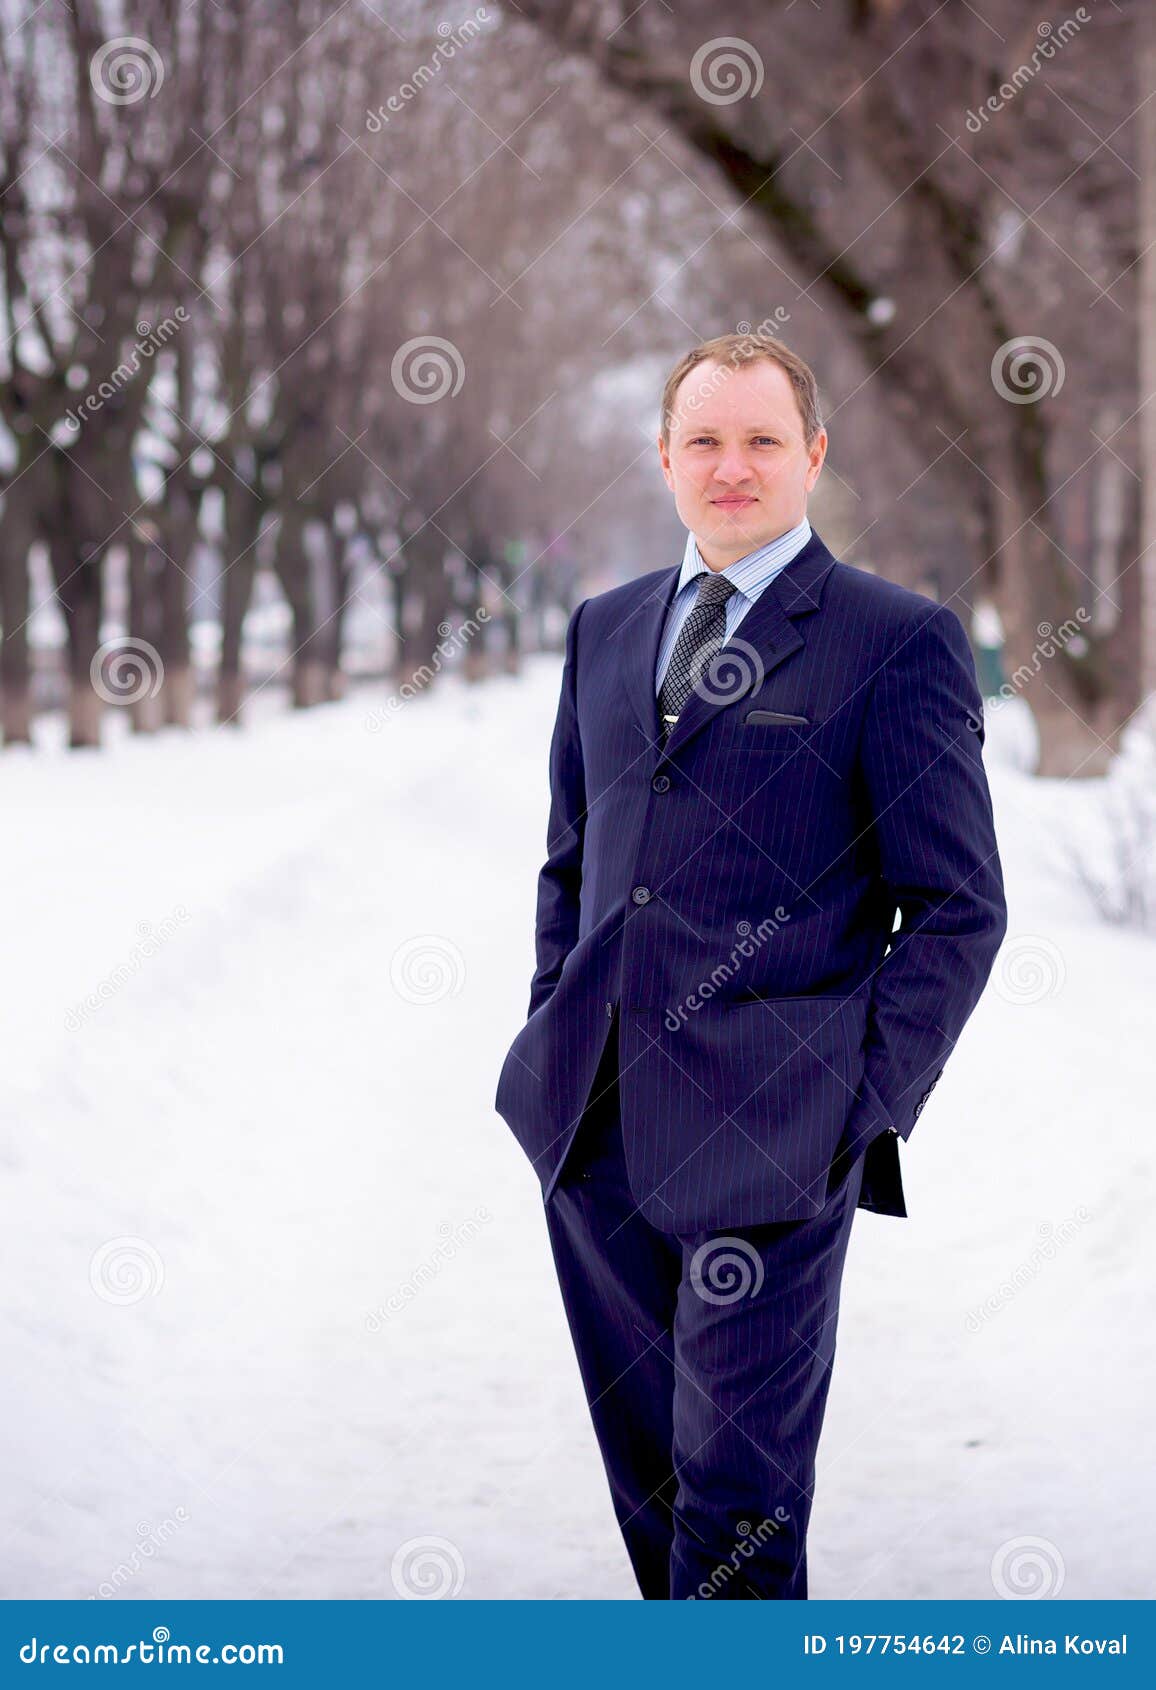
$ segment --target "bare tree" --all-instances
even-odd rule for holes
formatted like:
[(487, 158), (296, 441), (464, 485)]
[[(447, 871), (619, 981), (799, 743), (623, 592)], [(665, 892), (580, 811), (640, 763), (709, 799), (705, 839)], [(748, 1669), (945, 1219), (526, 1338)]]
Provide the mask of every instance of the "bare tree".
[[(861, 360), (871, 405), (905, 433), (972, 548), (972, 573), (1001, 611), (1012, 670), (1031, 669), (1044, 628), (1085, 625), (1090, 578), (1069, 547), (1056, 437), (1069, 425), (1079, 437), (1079, 464), (1129, 443), (1093, 441), (1087, 414), (1067, 420), (1046, 395), (1061, 380), (1039, 322), (1062, 321), (1063, 359), (1072, 370), (1099, 368), (1127, 390), (1131, 338), (1126, 308), (1135, 224), (1121, 209), (1132, 197), (1119, 150), (1130, 109), (1124, 98), (1101, 108), (1100, 91), (1123, 85), (1129, 50), (1125, 8), (1102, 9), (1076, 40), (1071, 30), (1039, 52), (1038, 11), (1021, 0), (1002, 0), (996, 26), (968, 8), (948, 8), (923, 0), (849, 0), (817, 11), (749, 0), (727, 12), (727, 35), (740, 38), (738, 51), (717, 42), (718, 16), (706, 3), (659, 11), (606, 0), (519, 0), (511, 15), (530, 19), (560, 47), (592, 63), (606, 83), (652, 112), (718, 173), (751, 223), (766, 226), (799, 298), (815, 289)], [(1087, 632), (1059, 647), (1042, 685), (1026, 694), (1039, 727), (1043, 773), (1100, 773), (1141, 693), (1121, 629)], [(1113, 142), (1094, 143), (1105, 117), (1117, 119)], [(1025, 318), (1034, 333), (1035, 349), (1020, 345)], [(1002, 87), (999, 109), (975, 116)]]
[[(15, 576), (26, 568), (28, 536), (45, 538), (68, 637), (70, 742), (75, 747), (99, 744), (101, 697), (93, 678), (101, 634), (104, 556), (125, 534), (139, 501), (131, 459), (149, 389), (157, 325), (171, 324), (187, 265), (196, 261), (210, 154), (188, 146), (189, 131), (210, 118), (223, 26), (203, 11), (176, 15), (159, 0), (149, 8), (149, 51), (108, 38), (93, 0), (81, 0), (62, 15), (32, 20), (0, 51), (0, 172), (7, 366), (0, 381), (0, 409), (16, 454), (5, 485), (0, 544), (4, 573), (4, 689), (6, 734), (25, 735), (28, 726), (27, 597)], [(155, 99), (167, 72), (171, 86), (167, 99)]]

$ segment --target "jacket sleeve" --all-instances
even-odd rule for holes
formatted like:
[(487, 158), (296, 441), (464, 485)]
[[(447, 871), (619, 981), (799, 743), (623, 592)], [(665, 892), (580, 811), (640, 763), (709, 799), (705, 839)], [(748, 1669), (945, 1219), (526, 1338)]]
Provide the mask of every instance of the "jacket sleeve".
[(860, 766), (881, 875), (902, 919), (873, 978), (864, 1047), (865, 1070), (844, 1137), (864, 1144), (888, 1128), (906, 1140), (983, 990), (1008, 924), (988, 783), (980, 754), (984, 738), (982, 704), (969, 643), (961, 621), (950, 608), (938, 605), (914, 625), (905, 627), (873, 683), (860, 751)]
[(576, 639), (584, 601), (574, 610), (567, 629), (560, 697), (549, 755), (550, 808), (547, 835), (547, 857), (538, 877), (535, 936), (536, 966), (531, 985), (528, 1016), (547, 1000), (558, 982), (565, 959), (578, 940), (586, 798), (584, 772), (578, 727), (576, 685)]

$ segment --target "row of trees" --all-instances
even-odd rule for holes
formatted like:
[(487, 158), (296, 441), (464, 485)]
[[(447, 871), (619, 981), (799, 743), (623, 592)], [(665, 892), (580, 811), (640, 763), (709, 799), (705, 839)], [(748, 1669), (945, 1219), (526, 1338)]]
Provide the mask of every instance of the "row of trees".
[(157, 651), (164, 680), (138, 725), (189, 721), (195, 685), (193, 622), (215, 621), (217, 715), (236, 721), (246, 692), (244, 632), (259, 570), (275, 579), (292, 616), (283, 673), (299, 706), (336, 695), (351, 607), (379, 607), (383, 653), (400, 677), (428, 661), (446, 627), (486, 602), (499, 631), (471, 671), (517, 656), (522, 608), (565, 610), (577, 593), (677, 558), (680, 537), (654, 457), (657, 397), (666, 368), (698, 338), (772, 317), (821, 374), (832, 444), (814, 516), (840, 553), (970, 608), (978, 597), (998, 607), (1006, 658), (1039, 725), (1043, 773), (1100, 773), (1156, 676), (1156, 548), (1150, 542), (1156, 437), (1156, 187), (1156, 13), (1136, 0), (1092, 8), (1046, 33), (1028, 0), (988, 0), (984, 14), (927, 0), (838, 0), (818, 10), (777, 0), (734, 0), (721, 27), (710, 0), (639, 9), (628, 0), (521, 0), (444, 22), (426, 0), (373, 9), (312, 0), (240, 0), (184, 6), (141, 0), (128, 38), (111, 3), (40, 9), (0, 43), (0, 718), (6, 743), (29, 738), (36, 708), (36, 577), (46, 566), (65, 627), (71, 743), (98, 743), (103, 694), (94, 670), (109, 623), (109, 574), (128, 581), (123, 635)]
[[(110, 562), (127, 576), (127, 646), (157, 652), (160, 688), (137, 703), (137, 726), (188, 722), (194, 689), (190, 624), (210, 612), (219, 618), (218, 716), (235, 721), (244, 698), (243, 631), (258, 568), (272, 570), (292, 614), (285, 673), (299, 706), (336, 695), (346, 614), (370, 575), (384, 578), (382, 642), (398, 675), (423, 665), (452, 623), (488, 598), (506, 656), (517, 649), (519, 612), (542, 597), (528, 578), (537, 565), (563, 607), (574, 591), (574, 538), (558, 498), (542, 495), (544, 465), (566, 429), (562, 406), (524, 432), (562, 373), (532, 366), (533, 338), (580, 314), (548, 293), (535, 302), (533, 335), (523, 333), (494, 273), (523, 247), (532, 260), (532, 195), (512, 203), (512, 176), (524, 167), (470, 116), (452, 129), (420, 102), (405, 136), (374, 130), (366, 116), (446, 39), (416, 7), (410, 40), (366, 11), (300, 0), (175, 7), (160, 0), (136, 8), (138, 37), (110, 37), (111, 15), (92, 0), (38, 14), (0, 45), (0, 191), (5, 351), (1, 375), (0, 714), (6, 744), (29, 739), (35, 707), (33, 559), (46, 556), (65, 629), (71, 745), (98, 744), (105, 693), (99, 670)], [(457, 31), (458, 78), (508, 131), (525, 114), (526, 96), (468, 28)], [(557, 363), (579, 367), (582, 348), (567, 345)], [(481, 138), (494, 155), (478, 173)]]
[[(1052, 24), (1030, 0), (991, 0), (982, 8), (944, 6), (937, 0), (848, 0), (814, 9), (779, 0), (733, 0), (723, 24), (711, 0), (690, 0), (677, 8), (636, 7), (627, 0), (510, 0), (510, 16), (531, 23), (708, 165), (716, 187), (773, 246), (781, 295), (791, 305), (805, 294), (821, 307), (827, 332), (853, 348), (859, 372), (837, 409), (840, 430), (865, 408), (904, 441), (916, 480), (925, 478), (968, 550), (968, 576), (999, 608), (1009, 672), (1037, 673), (1041, 630), (1076, 629), (1028, 697), (1040, 732), (1042, 773), (1101, 772), (1125, 724), (1156, 685), (1156, 108), (1156, 9), (1140, 0), (1078, 8)], [(904, 499), (909, 481), (887, 479), (867, 526)]]

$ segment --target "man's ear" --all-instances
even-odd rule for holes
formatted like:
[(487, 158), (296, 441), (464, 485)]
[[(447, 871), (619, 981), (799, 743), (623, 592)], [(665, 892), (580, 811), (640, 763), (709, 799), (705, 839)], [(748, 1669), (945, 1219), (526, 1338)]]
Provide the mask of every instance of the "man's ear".
[(669, 489), (673, 491), (673, 482), (669, 459), (669, 452), (660, 432), (657, 439), (660, 464), (664, 478)]
[(659, 449), (659, 462), (663, 468), (663, 480), (672, 492), (674, 492), (674, 473), (671, 469), (671, 449), (660, 433), (656, 443)]
[(818, 447), (821, 450), (821, 455), (817, 464), (812, 463), (808, 471), (807, 488), (808, 492), (813, 488), (818, 479), (825, 458), (827, 446), (827, 435), (825, 430), (820, 430), (813, 445), (809, 450), (812, 455)]

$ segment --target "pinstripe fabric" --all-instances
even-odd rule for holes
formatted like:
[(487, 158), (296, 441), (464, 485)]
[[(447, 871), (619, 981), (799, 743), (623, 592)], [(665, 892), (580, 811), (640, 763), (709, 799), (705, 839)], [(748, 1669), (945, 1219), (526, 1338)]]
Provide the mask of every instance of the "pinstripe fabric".
[(512, 1043), (500, 1075), (496, 1105), (531, 1159), (548, 1199), (590, 1093), (615, 1003), (621, 1006), (621, 1123), (630, 1185), (642, 1214), (658, 1229), (675, 1232), (806, 1218), (821, 1210), (832, 1169), (866, 1149), (860, 1207), (905, 1214), (898, 1155), (982, 990), (1007, 924), (1002, 881), (982, 756), (982, 706), (965, 631), (951, 608), (835, 560), (814, 531), (801, 552), (762, 592), (743, 620), (743, 662), (729, 694), (691, 698), (664, 749), (659, 746), (654, 681), (658, 650), (680, 571), (660, 570), (582, 602), (571, 619), (550, 760), (549, 851), (538, 880), (535, 967), (527, 1021)]
[(842, 1272), (863, 1171), (862, 1157), (851, 1165), (818, 1215), (804, 1222), (717, 1233), (697, 1231), (671, 1237), (637, 1213), (626, 1174), (618, 1112), (616, 1039), (610, 1037), (597, 1083), (602, 1095), (584, 1117), (579, 1138), (545, 1209), (548, 1233), (572, 1337), (618, 1523), (644, 1599), (804, 1599), (807, 1595), (806, 1535), (813, 1498), (816, 1454), (832, 1372)]
[[(727, 605), (726, 638), (730, 639), (737, 633), (739, 625), (762, 591), (805, 546), (813, 533), (809, 521), (805, 516), (799, 524), (725, 569), (726, 577), (737, 590)], [(675, 595), (660, 644), (655, 676), (655, 690), (657, 695), (681, 628), (695, 603), (698, 578), (709, 569), (699, 554), (695, 534), (688, 532)]]

